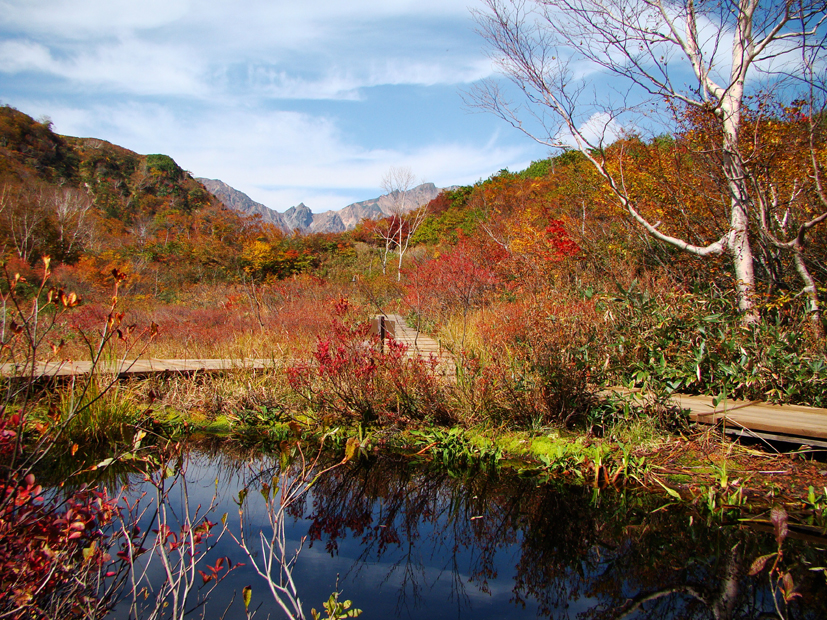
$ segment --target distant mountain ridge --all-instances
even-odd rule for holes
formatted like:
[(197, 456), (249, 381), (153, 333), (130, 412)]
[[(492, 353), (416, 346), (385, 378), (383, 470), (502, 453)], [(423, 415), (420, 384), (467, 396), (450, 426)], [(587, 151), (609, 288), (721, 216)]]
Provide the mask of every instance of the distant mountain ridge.
[[(198, 178), (207, 190), (228, 207), (241, 213), (260, 215), (263, 221), (274, 224), (286, 232), (292, 232), (297, 229), (304, 233), (332, 233), (352, 230), (363, 219), (380, 219), (389, 215), (396, 202), (394, 197), (386, 194), (379, 197), (351, 204), (339, 210), (333, 210), (315, 214), (303, 203), (292, 207), (281, 213), (253, 200), (242, 192), (219, 180)], [(431, 201), (443, 191), (432, 183), (424, 183), (406, 192), (405, 203), (409, 205), (409, 210), (419, 207)]]

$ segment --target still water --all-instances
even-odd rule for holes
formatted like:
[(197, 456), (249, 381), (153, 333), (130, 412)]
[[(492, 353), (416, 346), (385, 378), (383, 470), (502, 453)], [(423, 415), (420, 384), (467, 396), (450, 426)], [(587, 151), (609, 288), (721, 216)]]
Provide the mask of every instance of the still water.
[[(189, 574), (194, 586), (179, 607), (192, 617), (245, 619), (244, 588), (250, 586), (249, 612), (257, 618), (285, 618), (263, 578), (255, 573), (253, 563), (264, 564), (260, 533), (269, 541), (282, 525), (287, 561), (302, 546), (290, 573), (307, 618), (337, 589), (363, 611), (361, 618), (485, 619), (490, 618), (771, 618), (782, 612), (786, 618), (827, 618), (827, 552), (817, 537), (804, 540), (788, 537), (784, 544), (783, 569), (791, 574), (798, 594), (786, 608), (778, 589), (772, 585), (767, 568), (755, 577), (747, 575), (755, 558), (778, 550), (771, 528), (728, 524), (647, 494), (542, 483), (502, 473), (451, 473), (400, 457), (364, 460), (334, 467), (272, 522), (265, 499), (282, 496), (272, 488), (284, 489), (299, 473), (296, 459), (282, 471), (278, 458), (193, 449), (173, 467), (177, 475), (153, 477), (167, 494), (158, 511), (156, 488), (133, 475), (126, 495), (136, 510), (147, 509), (140, 518), (141, 532), (150, 532), (143, 546), (150, 549), (137, 564), (146, 574), (135, 578), (137, 599), (130, 599), (131, 582), (111, 618), (151, 617), (156, 595), (176, 572), (168, 573), (152, 545), (159, 518), (176, 534), (189, 517), (194, 528), (203, 516), (214, 522), (208, 555)], [(246, 564), (229, 572), (221, 568), (222, 582), (205, 582), (198, 569), (209, 575), (219, 557)], [(173, 617), (174, 599), (167, 595), (167, 607), (157, 617)], [(242, 528), (252, 557), (239, 546)], [(224, 513), (227, 531), (219, 538)], [(180, 557), (178, 547), (169, 557)]]

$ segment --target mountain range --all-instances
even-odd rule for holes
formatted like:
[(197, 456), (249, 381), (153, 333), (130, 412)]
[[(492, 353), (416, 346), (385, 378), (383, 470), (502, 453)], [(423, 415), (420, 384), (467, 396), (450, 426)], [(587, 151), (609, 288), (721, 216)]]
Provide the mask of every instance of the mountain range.
[[(253, 215), (260, 215), (262, 220), (278, 227), (287, 232), (298, 230), (303, 233), (333, 233), (351, 230), (364, 218), (377, 220), (391, 215), (392, 210), (399, 201), (395, 195), (386, 194), (379, 197), (351, 204), (339, 210), (332, 210), (321, 213), (314, 213), (303, 203), (292, 207), (281, 213), (253, 200), (242, 192), (219, 180), (202, 178), (196, 178), (204, 187), (227, 207), (244, 214)], [(404, 192), (407, 210), (412, 210), (430, 202), (443, 191), (432, 183), (425, 183)]]

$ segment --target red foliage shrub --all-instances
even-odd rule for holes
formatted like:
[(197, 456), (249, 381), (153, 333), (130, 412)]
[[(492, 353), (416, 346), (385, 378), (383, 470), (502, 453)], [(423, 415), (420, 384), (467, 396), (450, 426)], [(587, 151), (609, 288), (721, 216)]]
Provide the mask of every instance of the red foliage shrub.
[(580, 252), (580, 248), (569, 235), (565, 228), (561, 220), (553, 219), (545, 229), (545, 247), (540, 250), (541, 254), (545, 260), (553, 261), (557, 261), (569, 256), (575, 256)]
[(464, 315), (502, 282), (493, 267), (504, 255), (502, 251), (489, 247), (487, 255), (483, 253), (483, 249), (466, 238), (449, 251), (421, 265), (408, 275), (409, 283), (406, 288), (406, 304), (417, 312), (436, 318), (442, 318), (455, 309), (461, 310)]
[(6, 274), (13, 278), (15, 274), (17, 274), (31, 282), (37, 282), (40, 280), (42, 273), (37, 273), (34, 267), (28, 262), (14, 255), (12, 255), (4, 260), (4, 266)]
[(348, 300), (342, 299), (335, 303), (334, 316), (328, 335), (318, 337), (313, 355), (314, 362), (296, 364), (287, 369), (289, 385), (300, 395), (320, 411), (321, 416), (343, 417), (365, 423), (393, 424), (406, 421), (427, 419), (444, 421), (450, 417), (438, 380), (435, 361), (406, 357), (406, 345), (391, 339), (382, 346), (377, 335), (371, 335), (369, 322), (346, 321), (350, 306)]
[[(116, 513), (115, 503), (101, 491), (85, 489), (72, 494), (59, 509), (56, 502), (43, 501), (41, 486), (35, 484), (34, 476), (29, 474), (22, 484), (0, 487), (3, 494), (3, 507), (0, 511), (0, 610), (15, 617), (83, 617), (83, 605), (96, 594), (96, 583), (85, 578), (103, 568), (110, 558), (98, 543), (104, 536), (101, 529), (110, 523)], [(62, 609), (63, 616), (55, 616), (55, 608)]]
[[(96, 606), (97, 580), (110, 559), (102, 543), (105, 537), (102, 530), (118, 516), (116, 501), (108, 498), (105, 492), (86, 488), (71, 493), (65, 498), (44, 499), (43, 490), (36, 482), (34, 474), (28, 474), (21, 481), (9, 480), (0, 483), (0, 616), (18, 618), (62, 618), (87, 617), (84, 609)], [(18, 415), (0, 419), (0, 455), (6, 463), (15, 448), (19, 422)]]
[(388, 415), (392, 395), (380, 378), (380, 371), (392, 365), (397, 365), (404, 352), (404, 346), (392, 343), (386, 348), (380, 348), (378, 336), (370, 335), (370, 325), (366, 322), (346, 323), (343, 319), (349, 308), (349, 303), (345, 298), (335, 302), (334, 317), (330, 327), (332, 334), (318, 338), (313, 356), (315, 364), (304, 363), (287, 368), (288, 378), (291, 387), (318, 407), (323, 414), (333, 413), (368, 423)]

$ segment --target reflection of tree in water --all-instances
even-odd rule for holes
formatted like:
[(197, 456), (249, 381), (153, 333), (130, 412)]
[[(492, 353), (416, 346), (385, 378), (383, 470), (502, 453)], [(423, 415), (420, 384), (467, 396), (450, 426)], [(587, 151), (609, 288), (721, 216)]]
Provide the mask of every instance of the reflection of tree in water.
[[(406, 462), (384, 459), (361, 464), (347, 471), (338, 471), (318, 482), (314, 494), (309, 536), (312, 541), (323, 541), (330, 554), (338, 552), (338, 542), (349, 534), (361, 541), (360, 561), (381, 560), (392, 547), (399, 559), (394, 563), (384, 581), (394, 578), (399, 582), (399, 608), (417, 607), (426, 580), (428, 561), (438, 557), (448, 557), (447, 564), (438, 568), (451, 574), (454, 601), (461, 609), (467, 602), (461, 574), (469, 570), (481, 591), (487, 591), (486, 578), (496, 575), (494, 556), (498, 547), (516, 542), (513, 530), (489, 534), (483, 534), (489, 523), (472, 517), (485, 514), (490, 516), (503, 511), (505, 505), (486, 506), (489, 497), (497, 496), (487, 488), (495, 479), (481, 476), (463, 480), (455, 479), (443, 472), (418, 470), (408, 467)], [(459, 554), (471, 551), (470, 566), (460, 566)], [(478, 539), (490, 540), (491, 544), (479, 545)], [(358, 562), (353, 569), (360, 570)]]
[[(646, 496), (603, 494), (598, 502), (592, 501), (591, 489), (548, 485), (539, 487), (515, 476), (475, 474), (459, 479), (440, 471), (411, 468), (405, 461), (387, 458), (343, 468), (318, 481), (313, 497), (310, 537), (335, 555), (339, 542), (349, 535), (362, 541), (361, 561), (380, 560), (390, 551), (402, 552), (384, 580), (400, 580), (400, 606), (416, 605), (425, 584), (428, 560), (447, 556), (442, 571), (451, 571), (454, 600), (461, 609), (468, 600), (463, 574), (482, 592), (488, 592), (488, 583), (502, 568), (497, 552), (517, 543), (519, 547), (512, 601), (519, 606), (535, 600), (542, 616), (594, 620), (614, 618), (706, 618), (715, 619), (776, 617), (766, 577), (745, 575), (755, 557), (774, 551), (774, 538), (742, 528), (690, 522), (684, 509), (654, 511)], [(793, 575), (801, 595), (789, 608), (789, 618), (827, 618), (827, 590), (823, 574), (807, 570), (807, 565), (825, 566), (825, 549), (788, 542), (785, 557), (794, 564)]]
[[(739, 527), (700, 524), (690, 527), (685, 512), (675, 510), (641, 515), (630, 520), (634, 525), (624, 527), (613, 520), (609, 537), (590, 567), (593, 572), (586, 594), (596, 598), (600, 603), (580, 616), (592, 620), (628, 618), (700, 618), (723, 619), (777, 617), (765, 574), (751, 578), (747, 574), (753, 559), (774, 550), (775, 543), (772, 537)], [(785, 553), (802, 597), (790, 607), (787, 618), (827, 618), (827, 602), (824, 576), (810, 571), (805, 563), (816, 561), (823, 567), (825, 551), (788, 541)]]

